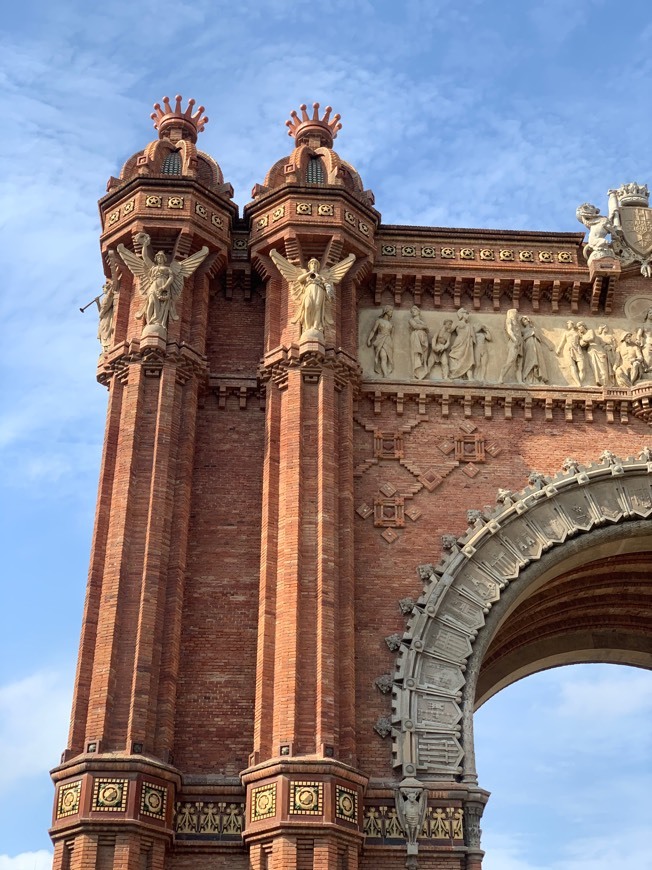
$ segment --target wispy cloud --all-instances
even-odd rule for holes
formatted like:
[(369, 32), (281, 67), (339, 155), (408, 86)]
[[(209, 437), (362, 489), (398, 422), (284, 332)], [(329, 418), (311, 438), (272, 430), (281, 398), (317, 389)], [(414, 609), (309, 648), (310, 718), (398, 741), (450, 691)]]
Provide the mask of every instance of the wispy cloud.
[(483, 863), (483, 870), (612, 870), (616, 868), (643, 868), (649, 865), (649, 827), (632, 828), (615, 825), (608, 833), (592, 837), (576, 838), (564, 843), (565, 834), (559, 831), (551, 832), (552, 849), (558, 853), (544, 862), (529, 857), (533, 850), (524, 837), (505, 835), (488, 836), (483, 839), (483, 848), (487, 851)]
[[(652, 675), (639, 669), (610, 665), (582, 665), (549, 670), (529, 677), (500, 692), (476, 713), (475, 730), (480, 782), (492, 792), (483, 823), (487, 870), (584, 870), (589, 867), (635, 866), (647, 824), (646, 808), (640, 800), (641, 774), (652, 764), (652, 738), (649, 727), (652, 704)], [(590, 855), (596, 864), (585, 863)], [(616, 860), (619, 849), (623, 857)]]
[(46, 779), (48, 770), (53, 766), (66, 743), (67, 731), (72, 692), (72, 673), (43, 670), (17, 681), (0, 686), (0, 792), (6, 792), (16, 784), (37, 775)]
[(0, 870), (51, 870), (52, 865), (53, 853), (46, 850), (40, 850), (21, 853), (12, 857), (5, 854), (0, 854)]

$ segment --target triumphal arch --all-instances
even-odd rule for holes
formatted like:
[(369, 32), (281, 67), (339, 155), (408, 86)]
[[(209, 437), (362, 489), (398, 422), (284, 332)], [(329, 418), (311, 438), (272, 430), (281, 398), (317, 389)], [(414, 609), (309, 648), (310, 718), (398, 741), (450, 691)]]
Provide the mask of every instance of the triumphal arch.
[(627, 183), (606, 193), (604, 207), (580, 204), (578, 233), (459, 229), (385, 225), (357, 171), (333, 149), (340, 116), (304, 106), (287, 121), (292, 146), (255, 186), (241, 215), (218, 163), (195, 146), (206, 121), (202, 109), (178, 99), (155, 105), (156, 139), (128, 160), (100, 202), (105, 285), (97, 300), (100, 349), (97, 378), (108, 389), (108, 410), (95, 527), (69, 741), (53, 774), (56, 790), (52, 832), (57, 870), (396, 870), (403, 867), (478, 870), (482, 865), (481, 816), (489, 795), (474, 761), (473, 711), (510, 682), (544, 668), (571, 662), (614, 661), (650, 667), (652, 476), (652, 213), (645, 184)]

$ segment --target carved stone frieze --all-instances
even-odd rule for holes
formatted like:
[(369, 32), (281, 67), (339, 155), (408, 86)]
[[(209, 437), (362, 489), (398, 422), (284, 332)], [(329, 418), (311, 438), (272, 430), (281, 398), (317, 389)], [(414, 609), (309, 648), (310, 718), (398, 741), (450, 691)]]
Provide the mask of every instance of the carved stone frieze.
[(245, 807), (244, 800), (237, 801), (212, 799), (190, 800), (180, 799), (175, 806), (174, 827), (177, 840), (222, 840), (240, 842), (244, 823), (244, 815)]
[(470, 381), (474, 383), (537, 386), (628, 388), (647, 381), (652, 391), (652, 299), (650, 305), (636, 319), (610, 318), (608, 324), (596, 318), (573, 320), (549, 315), (531, 317), (511, 308), (505, 315), (490, 313), (477, 314), (462, 307), (454, 314), (424, 311), (415, 305), (408, 312), (385, 305), (382, 309), (362, 309), (359, 320), (359, 356), (365, 379), (391, 379), (395, 381), (420, 381), (424, 384)]
[[(464, 812), (461, 807), (440, 805), (428, 805), (425, 809), (423, 821), (417, 835), (417, 842), (431, 841), (462, 841)], [(391, 804), (376, 802), (365, 805), (363, 827), (367, 845), (380, 845), (404, 839), (405, 835), (395, 803)]]

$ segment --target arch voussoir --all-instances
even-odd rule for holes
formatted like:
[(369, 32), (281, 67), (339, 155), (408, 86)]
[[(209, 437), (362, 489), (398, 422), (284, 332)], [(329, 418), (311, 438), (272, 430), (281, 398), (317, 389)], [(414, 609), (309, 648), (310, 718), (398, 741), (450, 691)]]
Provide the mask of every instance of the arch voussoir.
[(470, 511), (473, 523), (462, 537), (444, 536), (445, 557), (436, 565), (421, 566), (419, 572), (424, 582), (424, 593), (415, 604), (397, 655), (393, 692), (392, 727), (394, 762), (404, 776), (417, 776), (425, 780), (454, 780), (464, 774), (471, 779), (469, 759), (473, 757), (472, 716), (475, 693), (467, 683), (466, 671), (475, 653), (474, 645), (492, 608), (499, 602), (508, 585), (532, 583), (524, 569), (567, 541), (602, 527), (652, 517), (652, 456), (648, 447), (636, 458), (621, 459), (606, 449), (598, 461), (585, 466), (566, 459), (563, 470), (552, 477), (531, 473), (528, 485), (519, 493), (499, 489), (495, 511)]

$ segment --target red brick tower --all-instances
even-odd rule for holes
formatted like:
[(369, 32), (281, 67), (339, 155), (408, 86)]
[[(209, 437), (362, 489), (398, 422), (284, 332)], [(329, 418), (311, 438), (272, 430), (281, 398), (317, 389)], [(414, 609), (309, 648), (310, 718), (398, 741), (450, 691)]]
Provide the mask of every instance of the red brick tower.
[(473, 710), (503, 687), (542, 668), (582, 661), (615, 661), (650, 667), (652, 448), (646, 444), (652, 415), (652, 219), (647, 186), (632, 182), (609, 192), (609, 216), (587, 202), (576, 210), (590, 234), (554, 233), (383, 225), (357, 172), (333, 150), (340, 117), (304, 107), (287, 122), (295, 149), (272, 167), (240, 218), (217, 162), (195, 148), (206, 118), (178, 98), (155, 108), (158, 139), (129, 159), (100, 202), (106, 282), (100, 308), (98, 380), (108, 388), (107, 424), (69, 743), (54, 774), (54, 870), (481, 870), (480, 821), (488, 795), (478, 784), (473, 741)]
[[(54, 777), (58, 787), (54, 829), (55, 868), (161, 868), (170, 839), (175, 790), (181, 784), (178, 770), (172, 765), (185, 577), (188, 554), (192, 473), (199, 402), (206, 383), (209, 286), (212, 277), (223, 271), (231, 249), (231, 226), (237, 211), (218, 165), (195, 147), (196, 140), (207, 119), (190, 103), (184, 112), (179, 96), (173, 108), (166, 97), (153, 116), (160, 137), (126, 162), (119, 179), (110, 178), (107, 195), (100, 201), (102, 254), (113, 275), (112, 300), (103, 299), (105, 327), (97, 377), (110, 391), (95, 527), (68, 748)], [(145, 279), (133, 283), (129, 268), (117, 259), (116, 248), (124, 245), (141, 264), (145, 254), (157, 262), (174, 263), (206, 247), (210, 252), (193, 276), (182, 277), (175, 310), (148, 310), (164, 303), (145, 296)]]
[[(245, 212), (252, 228), (251, 255), (254, 268), (268, 280), (264, 354), (260, 375), (266, 390), (266, 437), (263, 498), (261, 573), (254, 743), (248, 770), (243, 774), (251, 823), (245, 832), (253, 868), (294, 868), (311, 859), (314, 868), (357, 867), (359, 817), (366, 778), (356, 770), (353, 530), (353, 402), (360, 374), (357, 358), (357, 284), (371, 269), (378, 215), (356, 172), (332, 150), (340, 116), (330, 119), (330, 107), (321, 118), (317, 103), (311, 116), (305, 110), (287, 123), (296, 146), (291, 154), (274, 165)], [(349, 271), (335, 290), (334, 302), (317, 299), (314, 304), (325, 307), (323, 314), (301, 309), (290, 287), (304, 264), (317, 270)], [(322, 836), (315, 838), (315, 825), (320, 825)], [(285, 272), (283, 280), (272, 260)], [(277, 249), (288, 259), (279, 260)]]

